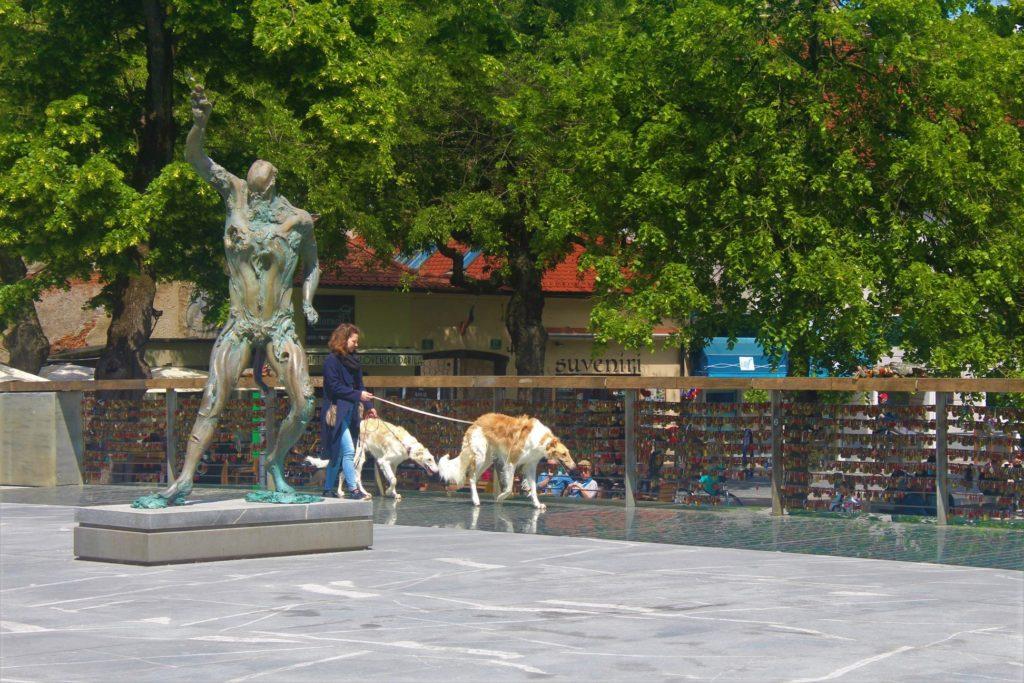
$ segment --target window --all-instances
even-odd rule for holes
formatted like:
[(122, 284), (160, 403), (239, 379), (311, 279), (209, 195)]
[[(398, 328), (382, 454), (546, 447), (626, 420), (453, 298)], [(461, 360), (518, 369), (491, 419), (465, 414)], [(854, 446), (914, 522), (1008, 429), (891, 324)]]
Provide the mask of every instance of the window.
[(313, 305), (319, 315), (318, 322), (307, 326), (306, 346), (326, 346), (333, 331), (340, 323), (355, 323), (354, 297), (350, 295), (315, 295)]

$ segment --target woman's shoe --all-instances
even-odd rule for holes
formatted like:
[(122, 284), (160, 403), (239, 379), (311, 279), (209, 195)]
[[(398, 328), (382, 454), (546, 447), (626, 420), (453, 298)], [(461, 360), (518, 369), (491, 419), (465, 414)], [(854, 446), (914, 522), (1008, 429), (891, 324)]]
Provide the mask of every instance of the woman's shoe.
[(321, 495), (326, 498), (340, 498), (339, 494), (335, 491), (324, 491)]
[(356, 500), (370, 500), (371, 496), (368, 495), (357, 489), (351, 489), (346, 492), (345, 498)]

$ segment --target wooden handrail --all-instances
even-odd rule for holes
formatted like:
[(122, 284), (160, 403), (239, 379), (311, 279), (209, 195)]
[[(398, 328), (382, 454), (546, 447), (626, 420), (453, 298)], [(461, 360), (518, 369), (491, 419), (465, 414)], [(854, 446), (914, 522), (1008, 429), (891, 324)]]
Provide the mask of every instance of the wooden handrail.
[[(964, 393), (986, 392), (1001, 393), (1024, 393), (1024, 379), (992, 378), (753, 378), (661, 377), (616, 376), (369, 376), (364, 379), (369, 389), (390, 388), (601, 389), (615, 390), (642, 389), (762, 390), (858, 392), (862, 391), (915, 392), (930, 391)], [(0, 382), (0, 392), (16, 393), (31, 392), (54, 392), (137, 391), (151, 389), (200, 390), (206, 385), (206, 378), (189, 379), (111, 380), (84, 380), (47, 382), (15, 381)], [(244, 377), (239, 383), (239, 389), (256, 389), (252, 377)], [(312, 377), (313, 386), (322, 386), (322, 377)]]

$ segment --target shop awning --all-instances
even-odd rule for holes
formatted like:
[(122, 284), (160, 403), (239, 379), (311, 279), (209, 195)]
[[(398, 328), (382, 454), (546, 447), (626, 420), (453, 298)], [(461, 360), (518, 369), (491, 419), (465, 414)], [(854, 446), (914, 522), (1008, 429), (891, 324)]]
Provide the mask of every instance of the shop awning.
[(700, 355), (696, 375), (731, 378), (740, 377), (786, 377), (788, 369), (788, 353), (783, 353), (778, 365), (773, 369), (771, 361), (760, 344), (753, 338), (749, 337), (738, 338), (734, 346), (730, 350), (727, 337), (716, 337), (711, 339)]

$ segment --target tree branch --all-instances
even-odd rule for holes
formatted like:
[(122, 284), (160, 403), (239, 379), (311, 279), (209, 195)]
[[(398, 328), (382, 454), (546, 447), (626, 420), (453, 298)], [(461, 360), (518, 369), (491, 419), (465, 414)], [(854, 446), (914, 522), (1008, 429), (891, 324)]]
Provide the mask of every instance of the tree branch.
[(440, 253), (452, 261), (452, 270), (449, 280), (452, 285), (476, 294), (498, 294), (506, 283), (498, 271), (494, 271), (486, 281), (467, 277), (463, 265), (464, 254), (456, 248), (438, 243), (437, 248)]

